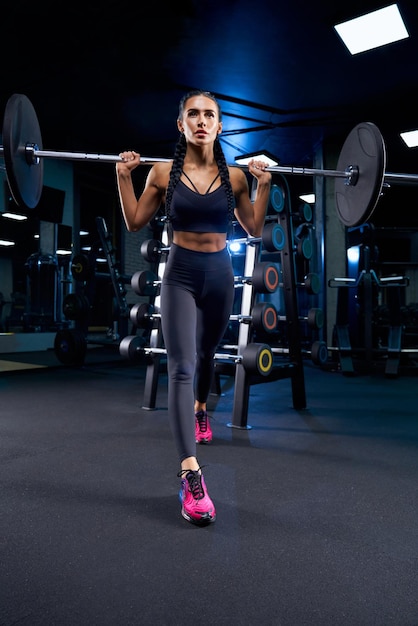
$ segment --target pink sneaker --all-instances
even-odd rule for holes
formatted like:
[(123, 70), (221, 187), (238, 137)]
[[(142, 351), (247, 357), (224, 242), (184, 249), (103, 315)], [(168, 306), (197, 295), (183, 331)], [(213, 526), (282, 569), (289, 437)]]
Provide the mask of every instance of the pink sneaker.
[(178, 477), (182, 477), (181, 486), (179, 497), (182, 507), (181, 512), (182, 516), (189, 522), (199, 525), (205, 525), (215, 521), (216, 517), (216, 513), (214, 505), (207, 492), (203, 476), (198, 471), (188, 470), (183, 470), (178, 473)]
[(196, 443), (209, 444), (212, 440), (213, 435), (208, 415), (206, 411), (201, 410), (195, 413), (195, 437)]

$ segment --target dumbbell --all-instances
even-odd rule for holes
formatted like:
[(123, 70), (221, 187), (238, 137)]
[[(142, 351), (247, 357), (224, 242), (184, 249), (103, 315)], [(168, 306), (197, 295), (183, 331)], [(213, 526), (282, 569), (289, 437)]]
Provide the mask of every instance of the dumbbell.
[(252, 276), (238, 276), (234, 277), (235, 285), (236, 287), (240, 287), (246, 284), (251, 284), (253, 287), (255, 292), (260, 293), (271, 293), (275, 291), (279, 285), (279, 273), (277, 267), (273, 263), (265, 262), (260, 262), (255, 264)]
[(150, 239), (142, 242), (140, 250), (142, 255), (144, 259), (151, 263), (158, 262), (160, 259), (162, 254), (168, 252), (170, 248), (164, 245), (160, 240), (156, 239)]
[(234, 314), (230, 316), (230, 321), (237, 321), (241, 323), (251, 323), (255, 329), (260, 329), (268, 333), (276, 332), (277, 327), (277, 322), (278, 318), (276, 309), (271, 303), (259, 302), (254, 305), (251, 311), (251, 315)]
[(157, 313), (154, 306), (149, 303), (136, 303), (131, 307), (129, 315), (131, 321), (136, 327), (141, 328), (147, 329), (152, 328), (154, 321), (161, 318), (160, 313)]
[(134, 291), (139, 295), (148, 296), (153, 296), (157, 295), (159, 286), (161, 285), (161, 279), (153, 272), (149, 270), (141, 270), (133, 274), (131, 278), (131, 286)]
[[(230, 321), (237, 321), (241, 323), (251, 323), (257, 329), (261, 329), (267, 332), (274, 332), (277, 327), (277, 319), (278, 321), (277, 311), (273, 305), (265, 302), (255, 303), (250, 315), (243, 315), (239, 314), (230, 316)], [(161, 314), (156, 311), (154, 306), (148, 303), (136, 303), (130, 310), (130, 320), (136, 327), (141, 328), (148, 329), (152, 327), (154, 321), (161, 318)]]
[(295, 230), (295, 241), (296, 245), (295, 247), (297, 254), (307, 260), (311, 259), (313, 253), (312, 234), (312, 228), (311, 224), (303, 223)]
[[(277, 185), (272, 185), (270, 192), (270, 207), (273, 208), (276, 213), (281, 213), (285, 206), (285, 198), (283, 189)], [(311, 222), (313, 217), (313, 213), (312, 208), (310, 204), (306, 202), (301, 202), (298, 207), (297, 211), (291, 213), (292, 218), (298, 220), (302, 222)]]
[(236, 243), (248, 245), (251, 245), (255, 243), (262, 243), (263, 247), (266, 251), (273, 252), (281, 251), (283, 249), (285, 242), (285, 232), (282, 226), (276, 222), (277, 223), (270, 223), (265, 225), (261, 237), (250, 237), (238, 238), (228, 241), (229, 244)]
[[(273, 366), (273, 355), (269, 345), (261, 343), (250, 343), (245, 348), (242, 355), (223, 353), (215, 353), (214, 359), (217, 360), (231, 361), (236, 364), (242, 364), (244, 368), (248, 373), (266, 376), (271, 373)], [(154, 355), (167, 355), (166, 348), (152, 347), (147, 346), (144, 338), (137, 335), (127, 335), (120, 341), (119, 350), (121, 356), (133, 361), (139, 358), (143, 355), (153, 356)]]
[[(327, 344), (323, 341), (316, 341), (312, 343), (311, 350), (302, 349), (302, 354), (309, 356), (314, 364), (319, 365), (325, 365), (328, 360), (328, 349)], [(289, 354), (289, 349), (280, 347), (272, 347), (271, 349), (273, 354)]]
[[(308, 273), (305, 277), (303, 282), (297, 282), (295, 286), (304, 288), (308, 294), (315, 295), (319, 294), (321, 290), (321, 281), (319, 275), (315, 273)], [(279, 283), (278, 287), (284, 287), (284, 283)]]
[[(299, 321), (307, 322), (309, 328), (316, 329), (322, 329), (324, 322), (324, 317), (322, 309), (313, 307), (308, 312), (308, 316), (298, 317)], [(282, 316), (278, 315), (278, 321), (286, 322), (288, 320), (287, 316)]]
[[(252, 284), (256, 292), (261, 293), (270, 293), (275, 291), (279, 283), (279, 276), (277, 268), (274, 264), (267, 262), (255, 263), (253, 276), (238, 276), (234, 277), (235, 286), (239, 287), (246, 283)], [(149, 270), (142, 270), (133, 274), (131, 278), (131, 287), (138, 295), (147, 296), (153, 296), (158, 293), (158, 289), (161, 284), (161, 279), (153, 272)]]

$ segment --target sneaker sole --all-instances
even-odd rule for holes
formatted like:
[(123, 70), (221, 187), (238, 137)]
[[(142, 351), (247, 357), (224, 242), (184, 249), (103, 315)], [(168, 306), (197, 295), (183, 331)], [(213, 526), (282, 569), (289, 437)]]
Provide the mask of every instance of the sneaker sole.
[(211, 523), (215, 522), (216, 518), (216, 514), (213, 516), (208, 515), (207, 517), (203, 517), (198, 519), (194, 518), (193, 518), (186, 513), (182, 507), (181, 513), (182, 517), (187, 521), (195, 525), (201, 526), (205, 526), (210, 524)]

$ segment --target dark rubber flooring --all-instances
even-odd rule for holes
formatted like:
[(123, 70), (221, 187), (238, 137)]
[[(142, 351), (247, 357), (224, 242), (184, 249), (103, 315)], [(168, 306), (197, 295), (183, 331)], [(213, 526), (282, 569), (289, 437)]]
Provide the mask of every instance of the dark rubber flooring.
[(307, 363), (305, 370), (307, 409), (294, 410), (289, 379), (251, 386), (247, 429), (230, 428), (234, 386), (233, 377), (222, 378), (222, 396), (211, 395), (209, 406), (214, 437), (213, 444), (199, 447), (199, 459), (218, 514), (216, 523), (202, 529), (189, 524), (180, 516), (178, 464), (169, 429), (165, 373), (160, 374), (156, 411), (142, 409), (145, 367), (96, 356), (77, 369), (57, 365), (53, 358), (46, 367), (0, 374), (0, 626), (17, 626), (239, 625), (306, 626), (418, 626), (418, 379), (411, 373), (390, 380), (378, 372), (348, 377)]

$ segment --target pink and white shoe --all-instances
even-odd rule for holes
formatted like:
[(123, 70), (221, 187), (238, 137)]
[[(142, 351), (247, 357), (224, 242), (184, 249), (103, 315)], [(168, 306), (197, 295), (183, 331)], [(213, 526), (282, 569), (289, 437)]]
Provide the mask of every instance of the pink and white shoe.
[(213, 435), (207, 412), (202, 410), (195, 413), (195, 437), (196, 443), (203, 444), (208, 444), (212, 441)]
[(208, 494), (203, 476), (199, 471), (187, 470), (181, 470), (177, 476), (182, 477), (181, 488), (179, 494), (179, 498), (182, 506), (181, 511), (182, 516), (188, 521), (194, 524), (201, 525), (206, 525), (215, 521), (216, 517), (215, 507)]

